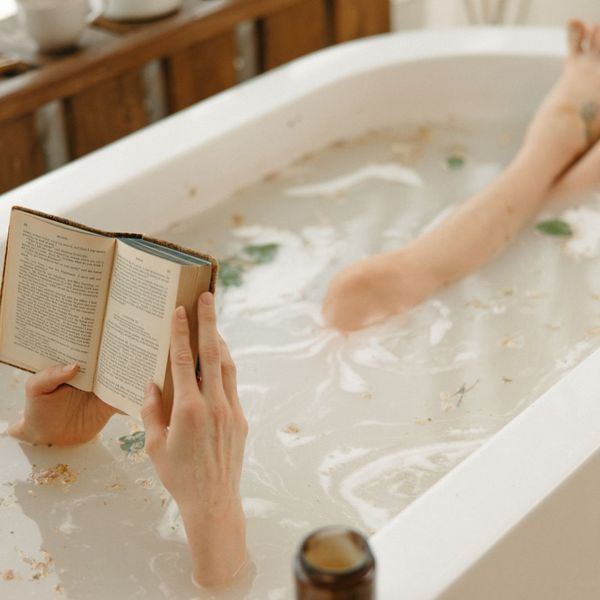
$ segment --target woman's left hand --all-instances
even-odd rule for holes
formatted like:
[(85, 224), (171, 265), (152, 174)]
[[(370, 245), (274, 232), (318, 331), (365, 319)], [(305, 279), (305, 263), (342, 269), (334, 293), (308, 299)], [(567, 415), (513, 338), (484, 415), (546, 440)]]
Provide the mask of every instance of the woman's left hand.
[(70, 446), (88, 442), (98, 434), (112, 416), (119, 411), (100, 400), (95, 394), (77, 389), (68, 384), (80, 370), (76, 364), (66, 366), (56, 365), (47, 368), (31, 376), (26, 383), (26, 402), (23, 418), (8, 428), (8, 433), (18, 439), (36, 445)]

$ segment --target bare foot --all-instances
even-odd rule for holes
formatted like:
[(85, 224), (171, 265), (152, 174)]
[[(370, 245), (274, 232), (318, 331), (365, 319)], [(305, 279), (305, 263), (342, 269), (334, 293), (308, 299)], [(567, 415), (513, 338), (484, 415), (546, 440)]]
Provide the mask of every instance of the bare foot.
[(501, 176), (480, 193), (467, 200), (434, 229), (424, 234), (400, 250), (373, 256), (344, 269), (333, 278), (324, 302), (323, 312), (328, 325), (346, 331), (362, 328), (414, 306), (439, 289), (469, 274), (501, 251), (514, 236), (546, 203), (554, 186), (583, 181), (584, 177), (590, 178), (592, 169), (600, 164), (600, 143), (583, 159), (579, 158), (600, 138), (600, 27), (587, 28), (578, 20), (569, 24), (569, 53), (561, 76), (536, 113), (527, 131), (523, 145), (516, 158)]
[[(403, 312), (419, 303), (435, 290), (435, 283), (431, 278), (429, 270), (412, 262), (412, 253), (401, 250), (369, 257), (347, 267), (332, 279), (324, 302), (323, 313), (328, 325), (344, 331), (348, 331), (366, 327), (384, 319), (390, 315)], [(408, 280), (411, 284), (405, 285)]]

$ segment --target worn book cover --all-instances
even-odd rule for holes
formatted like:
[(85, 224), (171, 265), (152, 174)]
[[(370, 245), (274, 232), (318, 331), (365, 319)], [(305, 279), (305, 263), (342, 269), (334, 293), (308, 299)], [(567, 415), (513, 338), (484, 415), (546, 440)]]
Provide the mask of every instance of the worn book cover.
[(172, 384), (169, 365), (170, 323), (175, 306), (185, 305), (192, 330), (192, 349), (197, 358), (197, 315), (195, 307), (198, 296), (206, 290), (214, 291), (218, 262), (211, 256), (139, 234), (105, 232), (53, 216), (19, 207), (12, 207), (0, 300), (0, 361), (33, 373), (53, 364), (78, 364), (81, 370), (71, 383), (76, 388), (95, 393), (99, 398), (131, 415), (139, 416), (145, 384), (152, 379), (162, 390), (167, 413), (172, 403)]

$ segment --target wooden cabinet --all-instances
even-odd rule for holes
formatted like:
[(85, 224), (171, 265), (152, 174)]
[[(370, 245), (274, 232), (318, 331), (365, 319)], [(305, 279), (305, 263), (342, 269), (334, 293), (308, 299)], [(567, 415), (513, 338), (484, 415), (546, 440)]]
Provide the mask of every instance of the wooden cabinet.
[[(256, 74), (331, 44), (388, 31), (390, 24), (390, 0), (184, 0), (184, 7), (176, 14), (158, 21), (134, 24), (114, 23), (100, 19), (86, 30), (78, 51), (70, 55), (47, 57), (36, 54), (27, 40), (14, 35), (14, 23), (0, 28), (0, 56), (15, 56), (32, 67), (23, 73), (21, 69), (0, 76), (0, 194), (45, 172), (49, 164), (37, 123), (40, 110), (49, 103), (60, 103), (66, 159), (74, 159), (139, 129), (153, 120), (148, 100), (148, 85), (143, 74), (149, 64), (159, 65), (157, 78), (162, 85), (164, 115), (175, 112), (234, 85), (239, 81), (244, 54), (250, 51), (256, 58)], [(240, 44), (239, 27), (250, 27), (252, 49)]]

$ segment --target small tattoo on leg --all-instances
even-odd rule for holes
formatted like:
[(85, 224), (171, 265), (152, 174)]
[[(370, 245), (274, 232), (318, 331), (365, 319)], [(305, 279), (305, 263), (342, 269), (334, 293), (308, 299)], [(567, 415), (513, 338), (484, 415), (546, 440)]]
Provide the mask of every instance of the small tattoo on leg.
[(580, 115), (585, 125), (586, 139), (588, 145), (592, 144), (593, 138), (593, 130), (592, 126), (597, 117), (599, 112), (599, 108), (598, 104), (594, 101), (587, 101), (581, 106), (580, 111)]

